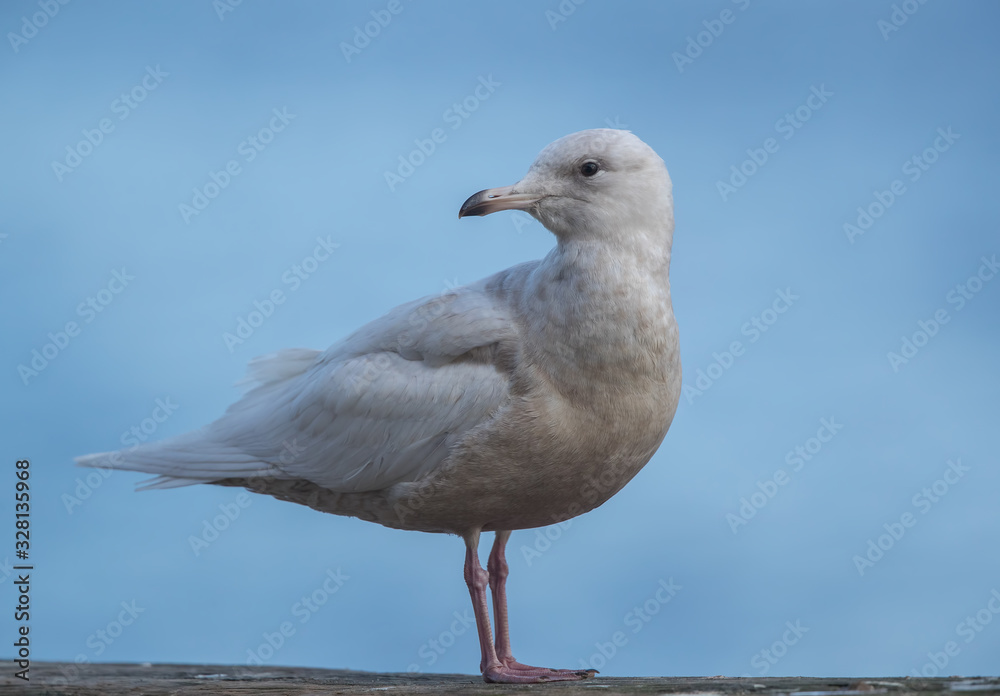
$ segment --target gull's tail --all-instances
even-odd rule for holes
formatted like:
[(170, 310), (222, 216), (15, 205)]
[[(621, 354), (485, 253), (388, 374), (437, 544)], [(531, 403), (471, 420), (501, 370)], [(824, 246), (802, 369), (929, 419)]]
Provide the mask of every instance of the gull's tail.
[(75, 458), (78, 466), (133, 471), (157, 475), (138, 484), (137, 490), (180, 487), (200, 483), (210, 483), (229, 478), (246, 478), (260, 476), (274, 476), (280, 474), (278, 469), (234, 448), (214, 441), (206, 428), (166, 440), (124, 450), (91, 454)]
[[(173, 488), (202, 483), (211, 483), (231, 478), (280, 477), (284, 474), (278, 467), (247, 452), (235, 444), (231, 424), (222, 425), (224, 417), (212, 425), (165, 440), (122, 450), (91, 454), (74, 458), (78, 466), (141, 472), (156, 475), (138, 484), (137, 490)], [(320, 352), (306, 349), (288, 349), (254, 359), (249, 365), (247, 375), (239, 384), (253, 385), (251, 390), (227, 411), (227, 415), (254, 410), (269, 403), (275, 391), (290, 379), (302, 374), (313, 365)]]

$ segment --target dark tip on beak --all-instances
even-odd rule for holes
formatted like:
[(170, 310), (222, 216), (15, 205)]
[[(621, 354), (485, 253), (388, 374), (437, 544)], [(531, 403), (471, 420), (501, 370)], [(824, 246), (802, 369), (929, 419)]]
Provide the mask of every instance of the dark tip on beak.
[(513, 209), (523, 210), (529, 208), (537, 202), (541, 197), (533, 194), (513, 193), (513, 186), (487, 189), (472, 195), (462, 205), (459, 212), (459, 218), (470, 216), (483, 216), (500, 210)]
[(488, 208), (491, 201), (491, 195), (494, 189), (487, 189), (478, 192), (469, 197), (462, 205), (459, 212), (459, 218), (470, 216), (483, 216), (491, 212)]

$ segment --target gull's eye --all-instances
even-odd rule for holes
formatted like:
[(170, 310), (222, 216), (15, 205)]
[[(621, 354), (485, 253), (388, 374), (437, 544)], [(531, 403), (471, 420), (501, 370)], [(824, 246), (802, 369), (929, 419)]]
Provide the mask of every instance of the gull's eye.
[(581, 165), (580, 170), (581, 174), (585, 177), (592, 177), (600, 171), (600, 166), (596, 161), (588, 160)]

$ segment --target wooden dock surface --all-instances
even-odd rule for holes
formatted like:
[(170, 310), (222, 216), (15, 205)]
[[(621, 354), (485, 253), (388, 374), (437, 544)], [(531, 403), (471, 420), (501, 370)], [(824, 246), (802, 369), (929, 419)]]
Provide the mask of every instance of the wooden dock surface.
[(635, 694), (778, 695), (818, 696), (886, 694), (950, 694), (954, 696), (1000, 694), (1000, 677), (970, 678), (823, 678), (801, 677), (773, 678), (679, 677), (597, 678), (580, 682), (527, 685), (488, 685), (478, 675), (390, 674), (292, 667), (148, 664), (78, 664), (32, 661), (29, 683), (15, 677), (13, 663), (4, 660), (0, 683), (1, 694), (99, 696), (200, 694), (206, 696), (227, 696), (259, 694), (289, 696), (347, 695), (381, 693), (416, 694), (487, 694), (544, 692), (567, 696), (583, 694)]

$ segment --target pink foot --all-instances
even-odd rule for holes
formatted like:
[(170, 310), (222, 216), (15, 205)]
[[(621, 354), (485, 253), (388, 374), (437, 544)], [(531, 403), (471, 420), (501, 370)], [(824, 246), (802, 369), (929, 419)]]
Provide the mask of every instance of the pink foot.
[(554, 669), (524, 665), (514, 660), (510, 660), (503, 664), (485, 670), (483, 676), (485, 681), (489, 683), (540, 683), (554, 681), (574, 681), (592, 678), (597, 674), (597, 670), (582, 670)]
[[(505, 584), (509, 569), (504, 556), (504, 547), (510, 535), (510, 531), (497, 531), (495, 543), (489, 559), (488, 572), (480, 566), (477, 551), (480, 535), (480, 530), (472, 530), (465, 538), (467, 548), (464, 575), (469, 589), (475, 615), (482, 657), (480, 667), (484, 680), (488, 683), (539, 683), (557, 681), (574, 681), (592, 678), (598, 671), (590, 669), (576, 670), (535, 667), (518, 663), (511, 654)], [(486, 592), (488, 588), (492, 590), (497, 626), (496, 641), (492, 636)]]

